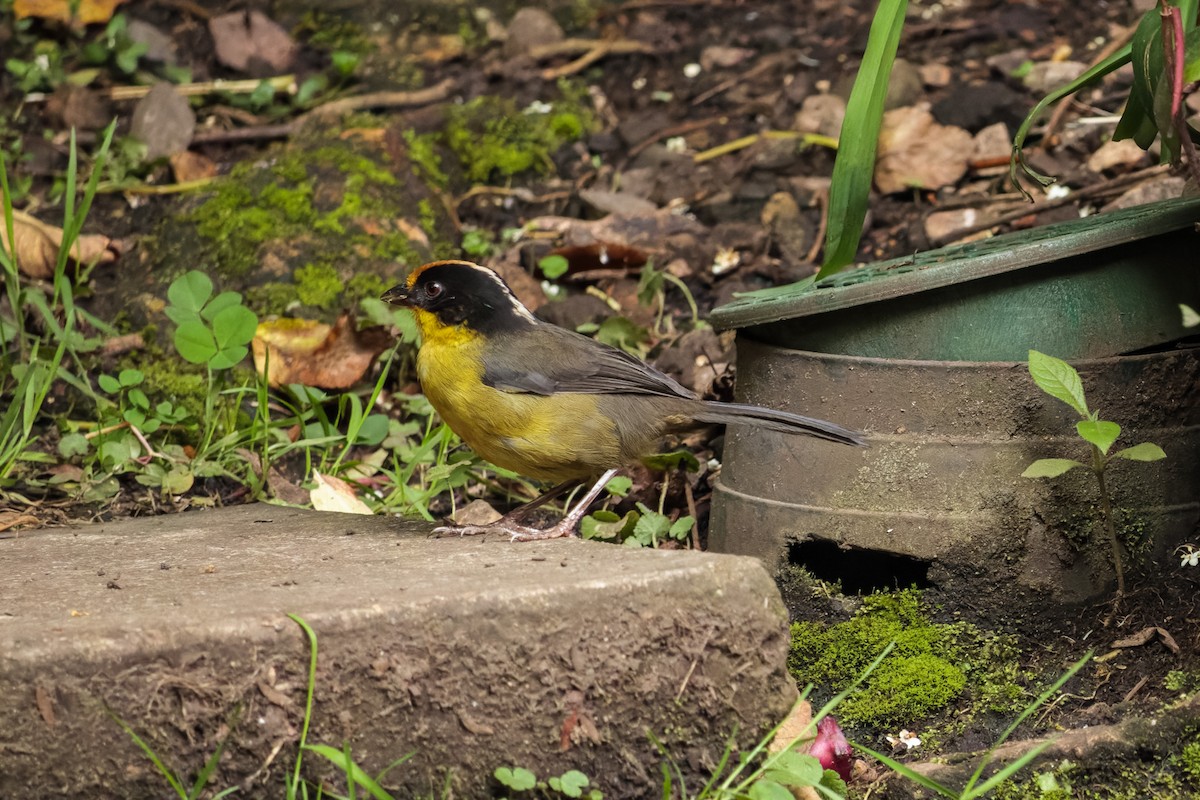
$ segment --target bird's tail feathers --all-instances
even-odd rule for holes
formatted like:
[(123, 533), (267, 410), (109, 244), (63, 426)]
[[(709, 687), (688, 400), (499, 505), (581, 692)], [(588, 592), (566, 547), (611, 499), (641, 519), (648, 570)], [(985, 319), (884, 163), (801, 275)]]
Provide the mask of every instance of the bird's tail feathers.
[(866, 447), (866, 443), (861, 433), (847, 429), (833, 423), (788, 412), (754, 405), (731, 403), (703, 402), (699, 411), (692, 415), (696, 421), (713, 424), (745, 424), (777, 432), (809, 435), (821, 439), (843, 444)]

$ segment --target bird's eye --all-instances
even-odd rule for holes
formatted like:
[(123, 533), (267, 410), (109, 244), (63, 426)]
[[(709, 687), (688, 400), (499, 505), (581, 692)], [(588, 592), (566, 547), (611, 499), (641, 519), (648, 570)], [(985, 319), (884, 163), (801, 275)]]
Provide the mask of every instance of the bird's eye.
[(438, 282), (434, 281), (428, 283), (425, 288), (426, 293), (429, 298), (434, 299), (442, 295), (444, 291), (444, 286)]

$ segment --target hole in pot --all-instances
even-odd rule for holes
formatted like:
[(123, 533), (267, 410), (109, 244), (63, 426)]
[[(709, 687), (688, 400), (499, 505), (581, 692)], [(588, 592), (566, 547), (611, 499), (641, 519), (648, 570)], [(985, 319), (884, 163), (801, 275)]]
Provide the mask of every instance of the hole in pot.
[(904, 555), (860, 548), (844, 548), (832, 541), (815, 539), (790, 544), (788, 554), (790, 563), (802, 567), (819, 579), (830, 582), (840, 582), (844, 594), (862, 594), (880, 590), (893, 590), (915, 586), (922, 589), (932, 587), (933, 583), (928, 579), (929, 562)]

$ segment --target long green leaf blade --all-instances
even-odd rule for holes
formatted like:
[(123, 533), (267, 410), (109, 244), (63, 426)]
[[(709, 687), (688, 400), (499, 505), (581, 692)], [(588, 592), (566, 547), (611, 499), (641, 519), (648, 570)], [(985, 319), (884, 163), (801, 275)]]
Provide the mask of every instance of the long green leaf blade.
[(873, 19), (864, 56), (847, 104), (830, 190), (824, 264), (816, 276), (818, 280), (837, 272), (855, 260), (868, 205), (884, 103), (908, 4), (907, 0), (881, 0)]

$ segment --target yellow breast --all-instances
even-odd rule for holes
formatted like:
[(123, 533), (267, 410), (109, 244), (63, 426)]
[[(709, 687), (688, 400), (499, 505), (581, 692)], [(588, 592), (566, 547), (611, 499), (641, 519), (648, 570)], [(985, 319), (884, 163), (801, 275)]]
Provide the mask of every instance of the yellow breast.
[(621, 463), (621, 450), (614, 422), (598, 412), (595, 396), (575, 393), (544, 396), (500, 391), (483, 383), (486, 340), (465, 326), (443, 326), (431, 313), (418, 309), (414, 313), (423, 337), (416, 365), (423, 392), (450, 428), (484, 459), (496, 465), (535, 479), (559, 481), (587, 477)]

